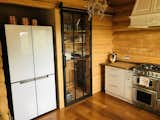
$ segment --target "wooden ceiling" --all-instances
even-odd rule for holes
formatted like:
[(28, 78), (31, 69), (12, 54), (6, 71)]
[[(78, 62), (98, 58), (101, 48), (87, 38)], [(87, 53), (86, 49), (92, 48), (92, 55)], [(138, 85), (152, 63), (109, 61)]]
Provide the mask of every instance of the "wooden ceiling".
[[(124, 8), (128, 7), (128, 9), (134, 8), (131, 6), (133, 6), (136, 0), (107, 0), (110, 7), (107, 8), (106, 13), (110, 14), (114, 14), (115, 13), (116, 15), (117, 9), (118, 8), (120, 7), (121, 8), (125, 7)], [(64, 5), (71, 7), (72, 7), (87, 9), (84, 7), (86, 2), (84, 2), (88, 0), (79, 0), (79, 2), (75, 2), (75, 0), (58, 0), (56, 1), (60, 1), (64, 3)]]
[(120, 14), (126, 15), (130, 15), (136, 0), (108, 0), (108, 3), (111, 8), (112, 8), (113, 12), (111, 12), (115, 15), (120, 15), (118, 14), (122, 15)]
[(135, 0), (108, 0), (109, 5), (112, 7), (122, 6), (130, 4), (134, 4), (135, 2)]

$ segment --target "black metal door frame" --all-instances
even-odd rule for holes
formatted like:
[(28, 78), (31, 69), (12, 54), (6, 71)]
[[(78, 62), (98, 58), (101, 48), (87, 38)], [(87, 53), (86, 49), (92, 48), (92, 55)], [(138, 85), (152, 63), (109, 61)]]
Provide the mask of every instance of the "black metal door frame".
[(90, 45), (89, 43), (90, 47), (90, 92), (89, 94), (78, 99), (75, 99), (75, 101), (70, 103), (67, 103), (66, 94), (66, 63), (65, 56), (64, 41), (64, 29), (63, 16), (63, 12), (75, 13), (88, 15), (87, 11), (85, 10), (77, 9), (73, 8), (63, 7), (63, 3), (60, 3), (59, 9), (60, 7), (61, 21), (61, 29), (62, 45), (62, 51), (63, 67), (63, 72), (64, 88), (64, 96), (65, 106), (67, 106), (74, 103), (86, 98), (90, 96), (92, 96), (92, 18), (90, 21), (90, 36), (89, 34), (90, 41)]

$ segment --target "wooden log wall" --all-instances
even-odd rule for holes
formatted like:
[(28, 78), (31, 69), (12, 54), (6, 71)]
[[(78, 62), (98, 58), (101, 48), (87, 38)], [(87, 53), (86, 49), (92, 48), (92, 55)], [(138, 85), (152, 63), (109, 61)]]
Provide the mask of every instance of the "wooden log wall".
[[(117, 54), (118, 52), (118, 59), (122, 61), (134, 62), (139, 63), (147, 63), (160, 64), (160, 46), (159, 48), (160, 42), (160, 29), (132, 29), (128, 28), (128, 27), (130, 23), (129, 17), (133, 8), (134, 4), (134, 2), (131, 3), (127, 5), (115, 6), (114, 9), (116, 14), (113, 17), (113, 31), (114, 29), (113, 38), (113, 52), (114, 50)], [(127, 57), (129, 57), (128, 61), (124, 59)]]
[(9, 120), (9, 111), (8, 106), (7, 95), (5, 81), (3, 67), (2, 58), (1, 43), (0, 44), (0, 120)]
[(110, 16), (106, 16), (102, 19), (101, 19), (97, 16), (95, 17), (93, 17), (92, 28), (92, 87), (93, 93), (99, 92), (101, 89), (102, 88), (101, 83), (101, 69), (100, 65), (101, 63), (105, 63), (107, 59), (108, 53), (111, 53), (112, 51), (112, 38), (113, 40), (112, 33), (112, 17)]

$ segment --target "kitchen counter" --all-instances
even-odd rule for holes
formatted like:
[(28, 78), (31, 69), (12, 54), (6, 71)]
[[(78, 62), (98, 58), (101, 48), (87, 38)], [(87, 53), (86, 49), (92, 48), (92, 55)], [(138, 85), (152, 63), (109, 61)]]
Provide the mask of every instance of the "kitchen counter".
[(105, 65), (115, 67), (129, 70), (130, 69), (131, 69), (137, 65), (137, 64), (124, 62), (117, 61), (119, 62), (105, 64)]

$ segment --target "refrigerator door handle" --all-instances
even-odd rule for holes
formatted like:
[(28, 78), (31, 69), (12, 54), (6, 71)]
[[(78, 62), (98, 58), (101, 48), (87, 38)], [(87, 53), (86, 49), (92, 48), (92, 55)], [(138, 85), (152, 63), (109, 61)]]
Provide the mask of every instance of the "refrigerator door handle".
[(46, 75), (34, 78), (25, 80), (23, 80), (16, 82), (15, 82), (11, 84), (17, 83), (24, 84), (37, 80), (42, 80), (40, 79), (49, 78), (47, 77), (51, 76), (55, 74), (49, 74), (47, 75)]
[(34, 77), (33, 79), (23, 80), (24, 81), (19, 81), (20, 84), (25, 84), (30, 82), (35, 81)]
[(49, 75), (39, 76), (41, 77), (36, 77), (35, 80), (39, 80), (47, 78), (52, 75), (55, 75), (53, 74), (47, 74)]

